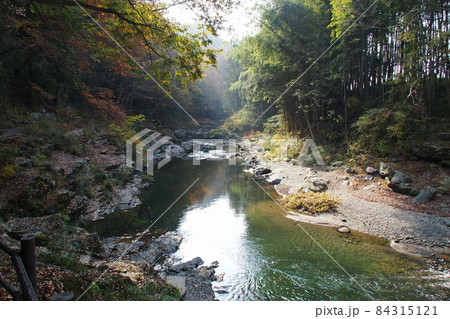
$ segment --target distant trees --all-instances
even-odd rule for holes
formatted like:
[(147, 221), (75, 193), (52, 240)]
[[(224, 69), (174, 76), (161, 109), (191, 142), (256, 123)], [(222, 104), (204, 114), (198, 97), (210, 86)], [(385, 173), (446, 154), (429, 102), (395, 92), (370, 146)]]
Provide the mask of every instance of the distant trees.
[[(160, 1), (119, 0), (113, 1), (99, 0), (0, 0), (0, 86), (4, 94), (31, 107), (47, 106), (56, 110), (68, 104), (89, 110), (113, 121), (120, 121), (124, 114), (122, 106), (126, 106), (129, 110), (142, 107), (139, 103), (146, 104), (151, 113), (170, 104), (165, 98), (164, 92), (144, 74), (118, 44), (169, 92), (202, 78), (206, 66), (216, 64), (216, 50), (208, 48), (211, 34), (216, 34), (222, 22), (217, 13), (226, 13), (235, 3), (230, 0), (198, 1), (188, 0), (182, 2), (198, 12), (203, 28), (194, 34), (189, 33), (187, 28), (165, 18), (165, 11), (170, 4)], [(177, 5), (181, 1), (172, 1), (172, 5)], [(93, 17), (100, 27), (89, 16)]]
[(239, 46), (234, 54), (235, 60), (243, 69), (239, 77), (229, 87), (238, 92), (244, 114), (253, 109), (251, 122), (256, 119), (266, 107), (274, 103), (277, 108), (266, 113), (263, 120), (277, 113), (283, 114), (283, 125), (290, 133), (313, 136), (317, 141), (349, 140), (352, 132), (370, 134), (370, 126), (374, 118), (385, 117), (376, 145), (360, 145), (382, 153), (387, 147), (396, 145), (412, 135), (414, 128), (422, 125), (427, 116), (449, 115), (448, 93), (449, 89), (449, 2), (442, 0), (410, 0), (406, 1), (380, 0), (367, 10), (375, 2), (366, 0), (272, 0), (262, 9), (261, 30), (256, 36), (247, 39)]

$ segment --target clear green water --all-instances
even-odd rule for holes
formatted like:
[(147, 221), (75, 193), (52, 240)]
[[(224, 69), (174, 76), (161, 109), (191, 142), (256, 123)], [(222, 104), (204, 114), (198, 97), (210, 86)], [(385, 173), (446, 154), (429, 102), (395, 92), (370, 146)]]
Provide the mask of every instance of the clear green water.
[[(387, 241), (358, 233), (341, 234), (331, 228), (306, 224), (301, 225), (348, 273), (347, 275), (305, 232), (284, 216), (284, 212), (258, 187), (248, 174), (243, 174), (241, 166), (228, 166), (226, 161), (218, 162), (204, 162), (199, 166), (193, 166), (191, 161), (175, 161), (156, 173), (155, 185), (142, 196), (143, 205), (134, 210), (112, 214), (108, 218), (93, 225), (91, 230), (99, 233), (101, 237), (132, 235), (144, 230), (169, 207), (176, 198), (199, 177), (199, 180), (192, 189), (175, 204), (155, 225), (152, 230), (155, 237), (169, 230), (177, 230), (185, 237), (174, 257), (186, 261), (199, 256), (208, 264), (216, 259), (221, 264), (216, 273), (226, 273), (221, 283), (214, 282), (215, 290), (224, 289), (230, 293), (216, 295), (219, 300), (368, 300), (372, 298), (382, 300), (427, 300), (448, 298), (448, 293), (437, 287), (434, 281), (425, 278), (426, 262), (399, 254), (389, 248)], [(348, 274), (352, 276), (363, 288), (350, 279)], [(267, 190), (276, 196), (268, 186)]]

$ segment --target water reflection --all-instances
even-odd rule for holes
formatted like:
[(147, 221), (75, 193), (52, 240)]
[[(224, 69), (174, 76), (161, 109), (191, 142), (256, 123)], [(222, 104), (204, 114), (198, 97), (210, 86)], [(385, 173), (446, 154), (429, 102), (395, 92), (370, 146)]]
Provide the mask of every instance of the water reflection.
[[(143, 205), (135, 210), (112, 215), (95, 225), (96, 230), (104, 237), (113, 235), (134, 234), (143, 230), (165, 210), (197, 177), (201, 179), (157, 224), (157, 232), (177, 230), (185, 237), (179, 249), (173, 257), (185, 261), (199, 256), (208, 264), (216, 260), (221, 264), (216, 273), (225, 273), (224, 281), (215, 283), (216, 289), (226, 290), (230, 293), (216, 295), (219, 300), (366, 300), (371, 299), (360, 287), (351, 281), (347, 274), (290, 220), (286, 219), (278, 206), (252, 181), (251, 176), (242, 173), (240, 166), (228, 166), (226, 162), (204, 162), (199, 166), (193, 166), (191, 161), (175, 161), (157, 174), (155, 186), (143, 195)], [(387, 300), (413, 300), (441, 298), (436, 291), (421, 278), (422, 263), (395, 252), (387, 246), (387, 241), (357, 233), (339, 234), (333, 229), (319, 226), (302, 225), (362, 286), (373, 298)]]
[[(235, 210), (231, 207), (229, 197), (225, 196), (221, 196), (205, 206), (194, 207), (193, 209), (187, 210), (179, 225), (178, 230), (183, 235), (183, 241), (178, 251), (172, 256), (176, 259), (187, 260), (200, 256), (208, 264), (214, 261), (220, 261), (220, 266), (217, 273), (225, 273), (225, 281), (215, 284), (218, 289), (225, 288), (232, 284), (238, 284), (247, 280), (240, 280), (235, 276), (251, 277), (245, 274), (258, 273), (259, 271), (258, 263), (253, 262), (248, 257), (257, 255), (257, 250), (252, 243), (249, 242), (247, 234), (248, 226), (245, 214)], [(235, 286), (233, 292), (241, 288)], [(234, 292), (232, 298), (237, 298), (240, 296), (234, 296)]]

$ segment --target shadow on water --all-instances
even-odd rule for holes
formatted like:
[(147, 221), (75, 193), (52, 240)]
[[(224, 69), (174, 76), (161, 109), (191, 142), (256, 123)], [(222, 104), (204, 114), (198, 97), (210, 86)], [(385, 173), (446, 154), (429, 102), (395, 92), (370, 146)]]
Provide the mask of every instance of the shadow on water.
[[(254, 182), (248, 174), (242, 173), (241, 166), (229, 166), (227, 162), (202, 161), (201, 166), (193, 166), (191, 161), (178, 160), (158, 171), (155, 177), (155, 185), (142, 194), (143, 205), (133, 210), (115, 213), (94, 224), (92, 230), (97, 231), (101, 237), (132, 235), (144, 230), (157, 218), (199, 177), (199, 180), (190, 191), (177, 202), (157, 223), (151, 231), (157, 236), (169, 230), (178, 230), (183, 236), (183, 242), (172, 258), (184, 261), (200, 256), (207, 264), (217, 259), (221, 265), (215, 272), (225, 274), (223, 282), (214, 282), (215, 290), (228, 293), (216, 294), (219, 300), (367, 300), (371, 298), (383, 300), (422, 300), (443, 298), (434, 288), (423, 280), (424, 262), (394, 252), (385, 240), (357, 233), (341, 234), (328, 227), (302, 224), (303, 230), (285, 217), (283, 212)], [(358, 285), (304, 232), (309, 233), (366, 291)]]

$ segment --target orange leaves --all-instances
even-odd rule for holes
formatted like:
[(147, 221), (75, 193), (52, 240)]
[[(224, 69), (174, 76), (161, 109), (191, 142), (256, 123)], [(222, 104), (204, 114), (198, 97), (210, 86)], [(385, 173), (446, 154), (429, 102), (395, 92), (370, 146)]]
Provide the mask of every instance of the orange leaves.
[(113, 91), (107, 88), (96, 88), (90, 89), (85, 87), (81, 91), (81, 95), (85, 98), (86, 102), (91, 105), (98, 114), (103, 118), (109, 121), (116, 123), (123, 123), (126, 118), (126, 114), (121, 108), (119, 104), (115, 100), (115, 95)]

